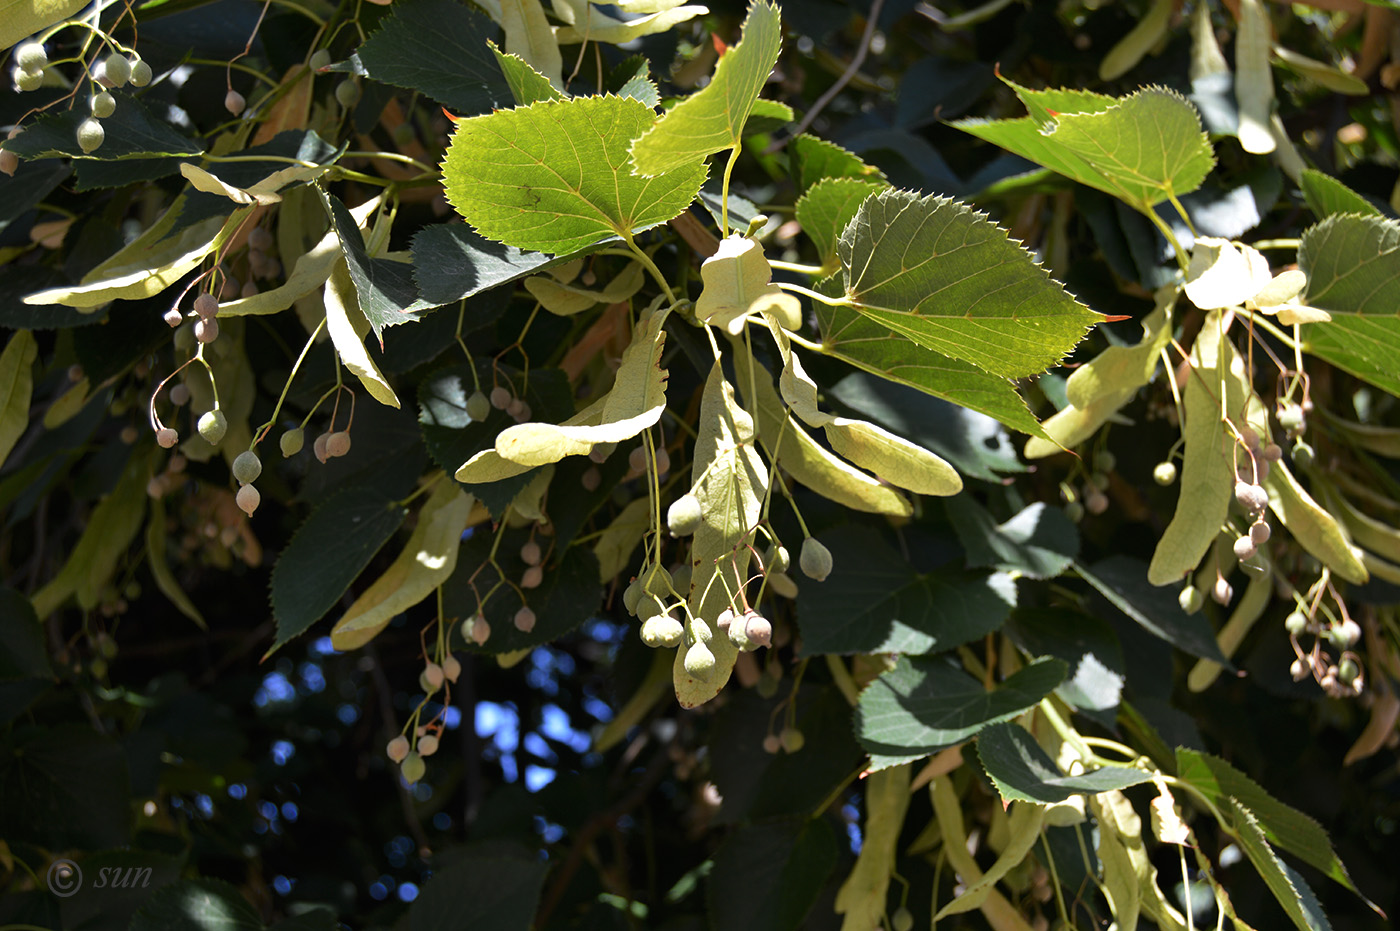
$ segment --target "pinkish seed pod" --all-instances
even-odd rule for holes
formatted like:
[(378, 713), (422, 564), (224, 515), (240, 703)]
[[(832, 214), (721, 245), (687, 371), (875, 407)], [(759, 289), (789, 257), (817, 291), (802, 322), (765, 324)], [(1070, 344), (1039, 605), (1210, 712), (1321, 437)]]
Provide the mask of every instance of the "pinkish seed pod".
[(433, 734), (428, 734), (419, 738), (417, 749), (420, 756), (425, 757), (433, 755), (439, 748), (440, 738)]
[(447, 681), (453, 683), (457, 682), (461, 672), (461, 663), (453, 656), (449, 654), (443, 659), (442, 666), (443, 672)]
[(513, 397), (510, 391), (503, 386), (495, 386), (491, 391), (489, 395), (489, 399), (491, 406), (499, 410), (506, 410)]
[(351, 447), (351, 436), (346, 430), (328, 434), (325, 449), (328, 457), (335, 458), (341, 457), (347, 454)]
[(401, 763), (407, 756), (411, 749), (408, 738), (402, 734), (392, 739), (386, 747), (386, 754), (390, 760), (396, 763)]
[(600, 487), (601, 481), (601, 472), (595, 467), (591, 467), (580, 477), (580, 482), (585, 491), (591, 492), (595, 491)]
[(520, 583), (521, 588), (526, 589), (533, 589), (538, 587), (542, 582), (543, 575), (542, 568), (537, 565), (531, 565), (526, 569), (522, 575)]
[(216, 340), (219, 334), (219, 324), (215, 318), (197, 320), (194, 327), (194, 334), (197, 341), (206, 344), (211, 343)]
[(1237, 559), (1243, 561), (1253, 558), (1257, 552), (1257, 547), (1250, 535), (1243, 535), (1236, 539), (1233, 545), (1233, 551)]
[(156, 431), (156, 442), (163, 448), (173, 448), (178, 442), (178, 433), (174, 428), (164, 427)]
[(330, 457), (327, 448), (328, 439), (331, 434), (327, 432), (317, 436), (313, 443), (313, 453), (318, 460), (322, 463), (327, 462)]
[(777, 735), (769, 734), (764, 739), (762, 743), (762, 747), (765, 753), (772, 755), (779, 753), (782, 748), (782, 744), (780, 739)]
[(166, 311), (163, 317), (164, 322), (172, 328), (178, 327), (183, 321), (184, 317), (178, 308), (173, 307)]
[(647, 460), (646, 451), (644, 446), (637, 446), (629, 454), (629, 469), (635, 473), (640, 473), (645, 471), (647, 466)]
[(523, 562), (530, 566), (535, 566), (539, 565), (542, 559), (542, 552), (538, 543), (533, 540), (529, 540), (521, 547), (520, 556)]
[(731, 625), (735, 617), (733, 609), (725, 608), (718, 616), (715, 623), (716, 628), (721, 631), (727, 631)]
[(536, 616), (534, 611), (527, 606), (522, 606), (515, 614), (513, 620), (514, 626), (520, 631), (527, 634), (531, 632), (535, 626), (536, 622)]
[(246, 101), (243, 95), (235, 90), (231, 89), (227, 93), (224, 102), (225, 109), (235, 116), (241, 115), (246, 108)]
[(485, 617), (481, 615), (477, 615), (472, 619), (470, 632), (473, 642), (479, 646), (484, 645), (491, 633), (490, 626)]
[(443, 668), (438, 664), (434, 662), (428, 662), (425, 666), (423, 672), (424, 677), (434, 690), (440, 687), (444, 681), (445, 675)]
[(1269, 540), (1271, 536), (1271, 527), (1265, 522), (1261, 520), (1251, 525), (1249, 532), (1250, 538), (1256, 546), (1261, 546)]
[(766, 647), (771, 644), (772, 636), (772, 625), (768, 620), (757, 614), (750, 613), (745, 615), (745, 634), (748, 640), (757, 647)]
[(254, 485), (248, 484), (241, 487), (236, 496), (236, 502), (239, 508), (244, 511), (247, 515), (252, 516), (260, 502), (260, 494)]
[(1233, 589), (1229, 582), (1222, 577), (1217, 579), (1212, 591), (1212, 598), (1218, 603), (1222, 605), (1227, 605), (1233, 599)]

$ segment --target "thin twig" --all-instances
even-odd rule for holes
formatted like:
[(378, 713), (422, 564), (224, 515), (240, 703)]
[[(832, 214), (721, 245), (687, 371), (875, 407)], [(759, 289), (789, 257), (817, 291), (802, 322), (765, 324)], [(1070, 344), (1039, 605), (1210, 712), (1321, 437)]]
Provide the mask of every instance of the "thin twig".
[(816, 118), (846, 85), (860, 69), (867, 55), (882, 8), (885, 0), (872, 0), (864, 31), (855, 54), (847, 68), (807, 112), (792, 133), (771, 145), (765, 154), (770, 154), (782, 149), (787, 143), (810, 127)]

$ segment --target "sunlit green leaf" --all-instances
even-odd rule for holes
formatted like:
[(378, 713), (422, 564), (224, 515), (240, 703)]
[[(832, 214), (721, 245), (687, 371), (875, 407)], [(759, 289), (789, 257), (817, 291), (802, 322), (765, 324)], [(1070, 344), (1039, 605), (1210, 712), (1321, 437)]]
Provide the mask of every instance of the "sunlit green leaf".
[(1300, 186), (1309, 208), (1321, 220), (1335, 214), (1346, 213), (1381, 218), (1385, 214), (1371, 202), (1336, 179), (1318, 170), (1309, 168), (1302, 172)]
[(524, 106), (543, 100), (564, 99), (564, 95), (551, 84), (548, 79), (533, 68), (520, 57), (501, 51), (494, 43), (490, 43), (490, 47), (496, 58), (517, 105)]
[(843, 233), (838, 246), (846, 301), (861, 315), (931, 350), (972, 364), (992, 374), (1013, 377), (1035, 374), (1057, 363), (1100, 318), (1069, 295), (1024, 248), (1010, 240), (1006, 231), (969, 207), (947, 198), (890, 190), (868, 197)]
[(827, 178), (816, 183), (797, 201), (795, 215), (803, 230), (815, 245), (822, 264), (835, 270), (836, 245), (838, 239), (866, 197), (887, 187), (883, 182), (849, 178)]
[(885, 176), (881, 170), (864, 162), (857, 156), (832, 142), (804, 133), (796, 137), (788, 147), (792, 175), (798, 191), (804, 192), (824, 178), (852, 178), (871, 181), (885, 181)]
[(656, 121), (655, 113), (636, 99), (610, 96), (548, 101), (458, 121), (444, 165), (447, 198), (481, 235), (520, 249), (569, 254), (613, 236), (625, 237), (671, 220), (691, 203), (707, 175), (703, 164), (691, 164), (651, 179), (631, 175), (627, 150), (632, 141)]
[(636, 171), (641, 175), (654, 176), (684, 168), (693, 168), (711, 154), (738, 145), (744, 125), (753, 105), (774, 67), (782, 44), (782, 32), (779, 6), (767, 0), (754, 0), (744, 24), (741, 40), (722, 56), (709, 83), (670, 110), (631, 146)]

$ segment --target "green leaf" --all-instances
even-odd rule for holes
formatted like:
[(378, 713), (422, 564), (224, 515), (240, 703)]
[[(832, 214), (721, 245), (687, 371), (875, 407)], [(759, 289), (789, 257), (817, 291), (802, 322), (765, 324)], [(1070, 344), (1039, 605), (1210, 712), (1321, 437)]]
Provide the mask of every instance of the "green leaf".
[[(52, 191), (67, 179), (72, 172), (72, 167), (69, 163), (58, 161), (41, 161), (37, 162), (22, 162), (13, 176), (0, 177), (0, 234), (13, 222), (46, 199)], [(11, 265), (7, 274), (12, 274), (19, 269)]]
[(868, 197), (844, 232), (838, 244), (846, 299), (861, 315), (927, 348), (1006, 378), (1035, 374), (1057, 363), (1100, 317), (1069, 296), (1023, 247), (1010, 241), (1006, 231), (969, 207), (946, 198), (892, 190)]
[(804, 192), (824, 178), (852, 178), (873, 181), (885, 181), (885, 176), (881, 170), (865, 163), (857, 156), (832, 142), (805, 133), (796, 137), (788, 147), (792, 176), (798, 190)]
[(619, 97), (589, 97), (545, 102), (458, 121), (444, 165), (447, 200), (485, 237), (522, 249), (569, 254), (613, 236), (626, 238), (676, 217), (692, 202), (707, 174), (703, 164), (690, 165), (650, 180), (630, 175), (627, 150), (632, 140), (655, 122), (655, 114), (637, 99)]
[(636, 171), (641, 175), (654, 177), (680, 169), (694, 169), (710, 154), (739, 145), (744, 125), (754, 104), (776, 63), (782, 42), (780, 9), (768, 0), (755, 0), (744, 22), (741, 40), (721, 57), (710, 83), (671, 109), (632, 145), (631, 152)]
[[(1047, 809), (1040, 805), (1021, 803), (1013, 806), (1005, 823), (1005, 842), (994, 864), (981, 876), (974, 863), (972, 872), (964, 874), (965, 860), (971, 860), (971, 854), (961, 852), (955, 857), (949, 857), (954, 868), (967, 884), (960, 894), (955, 896), (935, 914), (935, 921), (951, 914), (964, 913), (981, 907), (995, 896), (1000, 908), (1000, 896), (995, 887), (1011, 870), (1021, 864), (1044, 833)], [(968, 845), (965, 834), (960, 841), (950, 839), (956, 826), (944, 822), (944, 808), (935, 800), (935, 816), (946, 845), (960, 844), (965, 850)], [(995, 927), (1004, 923), (993, 919), (991, 923)], [(946, 776), (939, 782), (946, 787)], [(940, 792), (937, 786), (934, 791), (936, 797)]]
[(277, 624), (277, 643), (284, 643), (304, 632), (333, 608), (351, 584), (402, 523), (407, 512), (382, 492), (362, 485), (342, 489), (323, 500), (291, 537), (272, 570), (269, 596)]
[(1122, 99), (1074, 91), (1054, 90), (1034, 91), (1007, 81), (1032, 114), (1026, 118), (992, 121), (972, 119), (955, 122), (954, 126), (1086, 185), (1102, 190), (1143, 211), (1173, 195), (1179, 196), (1197, 188), (1214, 167), (1214, 156), (1195, 109), (1181, 95), (1161, 87), (1148, 87)]
[(1325, 830), (1309, 816), (1277, 800), (1255, 781), (1222, 758), (1179, 747), (1176, 752), (1178, 776), (1201, 791), (1216, 804), (1222, 805), (1226, 798), (1233, 798), (1250, 813), (1269, 842), (1297, 856), (1359, 896), (1372, 908), (1377, 907), (1359, 892), (1333, 848)]
[(1180, 490), (1175, 514), (1157, 544), (1146, 578), (1155, 586), (1178, 582), (1200, 562), (1227, 518), (1235, 482), (1231, 459), (1221, 454), (1226, 435), (1218, 387), (1235, 362), (1231, 343), (1222, 338), (1218, 315), (1211, 314), (1199, 333), (1191, 353), (1192, 371), (1184, 387), (1185, 422), (1182, 429), (1185, 446), (1179, 484)]
[(1282, 462), (1277, 462), (1261, 482), (1268, 492), (1270, 508), (1302, 547), (1340, 577), (1356, 584), (1364, 584), (1370, 576), (1357, 551), (1335, 516), (1311, 497)]
[(871, 769), (880, 769), (919, 758), (972, 737), (988, 725), (1012, 719), (1038, 703), (1062, 681), (1067, 671), (1066, 663), (1055, 659), (1037, 659), (988, 692), (979, 681), (941, 657), (900, 657), (893, 669), (885, 673), (862, 692), (858, 706), (857, 737), (871, 755)]
[(731, 931), (797, 931), (803, 924), (837, 862), (837, 841), (828, 820), (819, 819), (793, 819), (742, 826), (729, 835), (713, 856), (714, 867), (708, 878), (709, 913), (713, 926)]
[(330, 214), (355, 291), (360, 310), (368, 322), (382, 350), (384, 328), (415, 320), (414, 312), (434, 307), (419, 297), (411, 265), (382, 258), (371, 258), (367, 253), (363, 235), (354, 217), (337, 197), (321, 191), (322, 200)]
[(0, 586), (0, 680), (32, 678), (50, 679), (53, 674), (44, 641), (44, 630), (27, 598), (16, 590)]
[(1152, 634), (1186, 652), (1231, 668), (1228, 660), (1220, 651), (1210, 624), (1203, 614), (1188, 615), (1180, 608), (1176, 592), (1149, 584), (1143, 564), (1138, 560), (1124, 555), (1116, 555), (1096, 563), (1091, 568), (1079, 563), (1074, 564), (1076, 572), (1096, 589), (1115, 607)]
[(0, 744), (0, 795), (7, 803), (0, 807), (0, 832), (12, 849), (19, 844), (31, 844), (54, 850), (113, 847), (129, 844), (131, 815), (126, 754), (121, 743), (93, 731), (89, 725), (76, 723), (21, 728), (8, 733)]
[(989, 567), (1016, 572), (1033, 579), (1052, 578), (1067, 569), (1080, 549), (1077, 529), (1061, 509), (1038, 502), (1027, 507), (999, 526), (990, 514), (966, 492), (948, 499), (946, 506), (950, 519), (967, 555), (967, 565), (974, 568)]
[(12, 139), (0, 142), (0, 148), (12, 151), (22, 159), (68, 157), (81, 159), (122, 160), (170, 156), (193, 156), (203, 153), (200, 145), (176, 132), (167, 121), (155, 118), (138, 98), (123, 94), (113, 115), (102, 120), (105, 138), (101, 147), (91, 153), (83, 152), (77, 141), (77, 127), (90, 116), (86, 106), (50, 111), (25, 124), (24, 132)]
[(1335, 214), (1356, 214), (1383, 219), (1384, 214), (1377, 206), (1336, 179), (1318, 170), (1309, 168), (1303, 170), (1300, 183), (1304, 198), (1310, 210), (1320, 219), (1325, 219)]
[(1233, 798), (1226, 798), (1221, 806), (1234, 823), (1240, 844), (1251, 863), (1296, 927), (1303, 931), (1330, 931), (1331, 927), (1316, 901), (1299, 876), (1288, 869), (1273, 851), (1252, 813)]
[(535, 70), (526, 62), (518, 56), (502, 52), (493, 41), (489, 43), (517, 105), (527, 105), (543, 100), (555, 100), (564, 99), (565, 95), (555, 88), (544, 75)]
[(10, 48), (22, 39), (78, 13), (87, 4), (87, 0), (0, 0), (0, 51)]
[(802, 580), (797, 601), (797, 622), (802, 633), (801, 655), (805, 657), (826, 653), (861, 654), (889, 653), (922, 654), (945, 651), (978, 639), (1000, 628), (1016, 603), (1016, 587), (1005, 573), (981, 573), (942, 569), (929, 573), (917, 573), (869, 527), (849, 526), (820, 537), (832, 554), (835, 569), (825, 581)]
[(836, 912), (845, 916), (843, 928), (873, 929), (880, 926), (887, 907), (888, 891), (898, 858), (899, 841), (910, 802), (911, 767), (903, 766), (889, 771), (872, 773), (864, 778), (864, 799), (865, 818), (861, 833), (861, 848), (855, 865), (838, 891), (834, 905)]
[(357, 293), (345, 261), (336, 262), (325, 286), (323, 303), (325, 308), (326, 328), (342, 364), (357, 377), (371, 396), (382, 404), (395, 408), (401, 406), (398, 398), (366, 348), (364, 338), (372, 326), (359, 306)]
[(132, 919), (129, 931), (262, 931), (264, 926), (257, 911), (234, 885), (221, 880), (209, 879), (186, 879), (157, 890)]
[(37, 344), (31, 331), (18, 329), (10, 339), (0, 357), (0, 465), (2, 465), (27, 426), (33, 386), (33, 364), (37, 356)]
[[(415, 234), (412, 244), (413, 274), (423, 299), (435, 307), (475, 296), (485, 291), (558, 266), (575, 259), (579, 253), (555, 256), (540, 252), (524, 252), (511, 246), (487, 240), (463, 223), (428, 225)], [(599, 245), (617, 241), (610, 238), (602, 241)]]
[(1393, 362), (1400, 352), (1400, 256), (1400, 222), (1373, 216), (1334, 214), (1303, 233), (1298, 253), (1299, 268), (1309, 276), (1304, 303), (1331, 312), (1332, 322), (1303, 326), (1304, 349), (1369, 383), (1400, 396), (1400, 374)]
[(816, 183), (797, 201), (794, 215), (816, 247), (821, 263), (834, 269), (837, 240), (857, 211), (860, 205), (867, 197), (888, 187), (885, 183), (854, 178), (827, 178)]
[(999, 723), (985, 728), (978, 736), (976, 745), (978, 760), (1005, 802), (1022, 801), (1050, 804), (1064, 801), (1077, 794), (1095, 794), (1151, 781), (1151, 774), (1135, 768), (1108, 766), (1075, 776), (1064, 775), (1027, 730), (1013, 723)]
[(644, 55), (633, 55), (613, 68), (605, 85), (609, 91), (620, 96), (636, 98), (652, 109), (660, 105), (660, 91), (650, 77), (650, 64)]
[(513, 103), (511, 91), (486, 43), (500, 33), (488, 17), (455, 0), (399, 0), (393, 4), (393, 15), (381, 21), (384, 26), (368, 38), (358, 51), (360, 61), (371, 78), (392, 85), (419, 91), (461, 114), (473, 115)]
[(473, 852), (454, 861), (451, 866), (434, 873), (408, 911), (405, 931), (450, 931), (469, 927), (474, 931), (518, 931), (531, 926), (550, 864), (544, 860), (491, 856)]
[(652, 35), (669, 31), (678, 25), (706, 12), (707, 8), (696, 5), (679, 6), (679, 1), (656, 4), (644, 4), (648, 9), (636, 7), (626, 10), (627, 3), (618, 4), (619, 9), (640, 14), (629, 19), (621, 20), (607, 15), (598, 9), (599, 0), (553, 0), (552, 6), (556, 16), (568, 25), (557, 29), (557, 40), (561, 45), (582, 44), (591, 41), (622, 45)]
[(1012, 429), (1035, 436), (1043, 436), (1043, 430), (1010, 380), (983, 371), (972, 364), (955, 360), (920, 346), (889, 328), (848, 309), (815, 302), (816, 313), (827, 354), (866, 372), (990, 416)]
[(1112, 710), (1119, 706), (1126, 679), (1123, 652), (1116, 634), (1107, 621), (1069, 608), (1037, 608), (1017, 607), (1005, 628), (1007, 635), (1022, 649), (1032, 656), (1054, 656), (1067, 662), (1070, 675), (1057, 689), (1057, 694), (1073, 707), (1089, 712), (1109, 712), (1107, 724), (1113, 721)]

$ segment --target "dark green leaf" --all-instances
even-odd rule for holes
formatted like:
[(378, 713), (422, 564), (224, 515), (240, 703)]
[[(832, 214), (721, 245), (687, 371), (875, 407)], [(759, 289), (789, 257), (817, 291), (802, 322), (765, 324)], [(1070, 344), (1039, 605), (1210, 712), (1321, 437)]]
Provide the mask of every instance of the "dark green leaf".
[[(1176, 754), (1179, 778), (1190, 783), (1217, 804), (1222, 804), (1227, 797), (1233, 798), (1250, 813), (1269, 842), (1299, 857), (1347, 888), (1361, 895), (1333, 848), (1325, 830), (1312, 818), (1277, 800), (1256, 782), (1223, 759), (1201, 752), (1178, 748)], [(1375, 906), (1363, 896), (1368, 905)]]
[(0, 176), (0, 232), (4, 231), (11, 222), (40, 203), (70, 175), (71, 169), (69, 164), (62, 162), (26, 162), (21, 163), (13, 176)]
[(654, 108), (660, 106), (660, 95), (657, 87), (650, 77), (650, 64), (644, 55), (633, 55), (615, 66), (609, 74), (606, 85), (609, 92), (639, 100), (648, 106)]
[(209, 879), (188, 879), (159, 889), (133, 918), (128, 931), (262, 931), (264, 926), (256, 910), (234, 885), (221, 880)]
[(48, 678), (52, 676), (52, 670), (44, 643), (43, 628), (27, 598), (16, 590), (0, 586), (0, 679), (37, 678)]
[(117, 92), (118, 104), (113, 115), (101, 121), (105, 132), (104, 144), (91, 154), (82, 152), (77, 140), (77, 127), (90, 115), (83, 106), (48, 112), (25, 124), (25, 131), (15, 138), (0, 142), (0, 147), (13, 151), (23, 159), (63, 157), (110, 160), (145, 158), (174, 155), (195, 156), (203, 151), (199, 144), (175, 132), (166, 121), (155, 118), (137, 98)]
[(304, 632), (333, 608), (362, 570), (401, 525), (407, 512), (379, 489), (351, 485), (324, 499), (295, 533), (275, 563), (271, 578), (270, 597), (277, 624), (277, 643), (284, 643)]
[[(463, 649), (494, 655), (524, 649), (554, 640), (596, 615), (602, 596), (597, 560), (586, 546), (573, 546), (549, 556), (542, 565), (544, 579), (539, 587), (525, 591), (525, 602), (513, 586), (501, 585), (486, 603), (484, 613), (491, 631), (488, 641), (480, 646), (468, 639), (462, 642)], [(477, 613), (480, 596), (492, 590), (500, 580), (497, 565), (513, 580), (518, 580), (527, 567), (517, 555), (526, 538), (522, 534), (513, 546), (502, 546), (496, 553), (496, 566), (486, 563), (492, 552), (492, 534), (476, 531), (460, 550), (456, 571), (443, 587), (443, 608), (448, 616), (467, 618)], [(524, 604), (535, 613), (536, 624), (529, 633), (517, 629), (513, 620)]]
[(711, 927), (728, 931), (794, 931), (803, 926), (804, 919), (819, 895), (837, 860), (837, 842), (828, 820), (821, 819), (797, 819), (743, 826), (732, 833), (714, 854), (714, 866), (708, 880)]
[(1065, 679), (1066, 663), (1055, 659), (1036, 660), (989, 692), (981, 683), (943, 657), (900, 657), (893, 669), (883, 674), (860, 695), (856, 728), (859, 741), (871, 755), (871, 768), (878, 769), (922, 758), (931, 753), (969, 739), (990, 724), (1012, 719), (1038, 703)]
[(115, 847), (128, 843), (130, 822), (126, 759), (121, 744), (96, 733), (85, 723), (34, 728), (12, 733), (0, 747), (0, 797), (6, 801), (0, 808), (0, 834), (12, 845), (22, 842), (54, 849)]
[(824, 266), (835, 258), (837, 241), (865, 198), (886, 188), (884, 182), (850, 178), (826, 178), (816, 183), (799, 199), (795, 207), (795, 217), (815, 246), (820, 260)]
[(419, 297), (411, 266), (387, 259), (372, 258), (367, 254), (362, 234), (349, 211), (337, 197), (322, 192), (322, 197), (334, 224), (356, 291), (360, 306), (383, 350), (383, 332), (384, 328), (411, 321), (414, 313), (434, 306)]
[(1069, 704), (1086, 712), (1108, 712), (1096, 718), (1110, 727), (1126, 681), (1123, 651), (1113, 629), (1106, 621), (1068, 608), (1018, 608), (1013, 612), (1005, 630), (1015, 644), (1033, 656), (1054, 656), (1067, 662), (1071, 673), (1056, 692)]
[(1187, 653), (1217, 662), (1228, 668), (1233, 668), (1220, 650), (1209, 622), (1203, 614), (1188, 615), (1180, 607), (1175, 589), (1151, 586), (1147, 580), (1147, 567), (1141, 561), (1118, 554), (1088, 567), (1076, 562), (1075, 571), (1096, 589), (1113, 605), (1149, 632)]
[[(525, 252), (507, 245), (487, 240), (462, 222), (427, 226), (415, 234), (412, 245), (413, 274), (424, 300), (435, 306), (451, 303), (572, 260), (578, 254), (553, 256), (540, 252)], [(615, 240), (599, 242), (600, 247)]]
[(1142, 770), (1128, 767), (1108, 766), (1076, 776), (1064, 775), (1027, 730), (1013, 723), (998, 723), (985, 728), (978, 736), (976, 746), (978, 758), (1004, 801), (1026, 801), (1044, 804), (1059, 803), (1076, 794), (1091, 794), (1128, 787), (1150, 781), (1153, 775)]
[(1234, 823), (1240, 844), (1251, 863), (1296, 927), (1303, 931), (1330, 931), (1331, 927), (1310, 890), (1304, 895), (1306, 885), (1297, 874), (1287, 869), (1271, 848), (1252, 813), (1232, 798), (1223, 799), (1221, 807)]
[(919, 654), (946, 651), (1000, 628), (1016, 602), (1015, 583), (1003, 573), (973, 573), (947, 569), (925, 574), (915, 573), (904, 559), (869, 528), (849, 525), (821, 538), (832, 554), (835, 570), (824, 582), (802, 579), (797, 604), (803, 656), (831, 653), (900, 653)]
[(514, 97), (486, 41), (498, 38), (499, 31), (489, 18), (455, 0), (402, 0), (394, 4), (394, 15), (359, 48), (358, 57), (365, 70), (376, 80), (424, 93), (462, 115), (472, 115), (515, 104)]
[(545, 861), (473, 855), (456, 861), (446, 869), (435, 872), (409, 910), (407, 917), (407, 931), (520, 931), (531, 927), (549, 863)]
[(966, 491), (945, 501), (948, 514), (966, 553), (968, 566), (974, 568), (994, 568), (1018, 572), (1032, 579), (1046, 579), (1061, 574), (1070, 564), (1079, 551), (1079, 535), (1076, 527), (1060, 507), (1052, 507), (1040, 502), (1030, 505), (1002, 524), (997, 525), (993, 517)]

